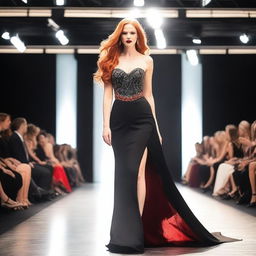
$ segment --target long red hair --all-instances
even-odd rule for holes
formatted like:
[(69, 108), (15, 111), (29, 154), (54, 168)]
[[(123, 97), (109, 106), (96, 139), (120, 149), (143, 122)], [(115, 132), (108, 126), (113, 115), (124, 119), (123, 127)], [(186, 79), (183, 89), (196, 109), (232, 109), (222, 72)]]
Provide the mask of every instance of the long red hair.
[(120, 21), (116, 27), (113, 33), (106, 39), (101, 42), (99, 50), (100, 50), (99, 58), (97, 62), (98, 69), (93, 75), (94, 79), (98, 82), (102, 83), (111, 83), (111, 74), (116, 65), (117, 67), (119, 57), (123, 49), (123, 45), (121, 42), (121, 36), (123, 29), (126, 24), (132, 24), (136, 28), (137, 34), (136, 50), (142, 54), (147, 55), (149, 54), (149, 48), (147, 44), (147, 39), (146, 34), (143, 28), (139, 22), (135, 19), (124, 18)]

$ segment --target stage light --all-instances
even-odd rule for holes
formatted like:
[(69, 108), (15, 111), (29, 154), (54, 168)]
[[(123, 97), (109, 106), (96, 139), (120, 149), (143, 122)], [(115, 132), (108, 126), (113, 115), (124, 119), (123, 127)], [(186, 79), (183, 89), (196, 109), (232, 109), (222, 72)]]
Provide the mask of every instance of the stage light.
[(62, 45), (67, 45), (69, 41), (68, 38), (67, 38), (62, 30), (58, 30), (55, 35), (58, 39)]
[(210, 0), (202, 0), (202, 5), (203, 7), (207, 5), (212, 1)]
[(191, 65), (195, 66), (198, 65), (199, 62), (196, 50), (187, 50), (186, 53), (188, 59)]
[(53, 30), (58, 31), (60, 27), (58, 24), (56, 24), (54, 20), (50, 18), (48, 18), (48, 26), (52, 28)]
[(22, 0), (22, 3), (23, 1), (26, 5), (27, 4), (27, 0)]
[(243, 33), (245, 34), (240, 35), (240, 41), (245, 44), (247, 44), (249, 42), (249, 38), (247, 34)]
[(140, 7), (144, 6), (144, 0), (134, 0), (134, 6)]
[(10, 40), (10, 36), (9, 32), (4, 32), (1, 37), (6, 40)]
[(16, 47), (18, 51), (23, 52), (26, 50), (26, 46), (25, 45), (20, 39), (18, 35), (18, 33), (16, 36), (12, 36), (10, 39), (11, 43)]
[(161, 27), (163, 23), (163, 19), (161, 15), (159, 14), (161, 13), (157, 11), (159, 10), (153, 9), (149, 9), (147, 12), (147, 20), (149, 24), (150, 24), (152, 28), (156, 29), (160, 29), (160, 27)]
[(195, 44), (201, 44), (201, 39), (199, 38), (195, 38), (191, 41)]
[(63, 6), (65, 4), (65, 0), (56, 0), (56, 5), (61, 6)]
[(166, 48), (166, 42), (162, 29), (156, 29), (154, 30), (156, 41), (157, 39), (157, 47), (158, 49), (162, 49)]

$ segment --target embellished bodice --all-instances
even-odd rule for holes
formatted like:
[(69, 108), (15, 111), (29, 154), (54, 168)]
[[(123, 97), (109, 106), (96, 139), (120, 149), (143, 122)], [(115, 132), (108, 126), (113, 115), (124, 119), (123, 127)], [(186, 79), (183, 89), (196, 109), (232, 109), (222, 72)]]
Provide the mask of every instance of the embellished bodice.
[(127, 73), (123, 70), (119, 68), (115, 68), (112, 72), (112, 85), (114, 90), (115, 96), (115, 98), (120, 100), (127, 101), (132, 101), (139, 98), (143, 96), (143, 84), (145, 72), (144, 69), (138, 67)]

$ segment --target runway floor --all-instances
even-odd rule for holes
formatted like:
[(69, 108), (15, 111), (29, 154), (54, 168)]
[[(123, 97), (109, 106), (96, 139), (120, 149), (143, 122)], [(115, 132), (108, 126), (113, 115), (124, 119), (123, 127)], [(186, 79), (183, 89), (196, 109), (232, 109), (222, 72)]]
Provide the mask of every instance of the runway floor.
[[(98, 184), (86, 184), (59, 200), (0, 236), (0, 255), (7, 256), (94, 256), (117, 255), (109, 253), (106, 249), (105, 245), (108, 241), (110, 224), (112, 212), (112, 191), (107, 190), (107, 188)], [(229, 206), (187, 187), (177, 184), (178, 188), (191, 209), (204, 226), (211, 232), (219, 231), (224, 235), (237, 238), (242, 238), (243, 241), (222, 244), (215, 246), (203, 248), (175, 247), (147, 249), (143, 255), (147, 256), (188, 255), (233, 255), (246, 255), (244, 256), (256, 255), (256, 220), (253, 216)]]

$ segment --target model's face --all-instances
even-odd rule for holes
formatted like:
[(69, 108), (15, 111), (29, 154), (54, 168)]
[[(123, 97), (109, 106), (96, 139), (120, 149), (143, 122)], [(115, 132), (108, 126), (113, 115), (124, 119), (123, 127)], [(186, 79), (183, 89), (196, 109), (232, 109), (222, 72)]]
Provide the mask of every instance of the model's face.
[(135, 27), (131, 24), (126, 24), (123, 29), (121, 36), (121, 40), (122, 44), (126, 47), (131, 47), (135, 45), (137, 40), (137, 32)]

